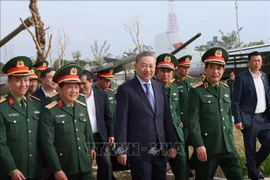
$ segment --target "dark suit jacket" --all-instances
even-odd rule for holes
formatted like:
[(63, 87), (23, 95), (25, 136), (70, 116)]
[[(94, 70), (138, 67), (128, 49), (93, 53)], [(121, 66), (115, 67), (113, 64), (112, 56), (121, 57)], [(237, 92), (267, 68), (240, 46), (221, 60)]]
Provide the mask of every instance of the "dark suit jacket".
[[(126, 154), (131, 158), (148, 158), (152, 156), (148, 151), (158, 142), (163, 143), (161, 147), (162, 152), (165, 152), (165, 143), (170, 141), (169, 149), (176, 141), (176, 135), (174, 129), (173, 122), (164, 85), (159, 82), (155, 80), (151, 80), (153, 89), (155, 95), (156, 107), (156, 112), (153, 111), (149, 101), (139, 81), (135, 75), (134, 79), (133, 79), (119, 86), (118, 91), (116, 97), (116, 107), (115, 130), (115, 137), (117, 145), (117, 151), (122, 147)], [(122, 154), (122, 152), (116, 152), (119, 154)]]
[[(235, 124), (238, 123), (242, 122), (244, 126), (249, 127), (252, 123), (252, 121), (255, 114), (255, 111), (257, 103), (257, 96), (255, 86), (252, 75), (251, 75), (249, 71), (245, 71), (237, 76), (234, 84), (233, 99), (233, 112), (234, 116)], [(268, 119), (270, 119), (270, 91), (268, 79), (266, 74), (262, 72), (261, 73), (261, 78), (262, 78), (265, 90), (266, 102), (267, 107)]]
[(96, 116), (98, 131), (103, 141), (104, 142), (108, 142), (108, 137), (114, 137), (113, 124), (113, 120), (111, 112), (109, 107), (109, 103), (108, 99), (107, 94), (106, 92), (95, 88), (93, 88), (94, 94), (95, 105), (96, 111)]
[(48, 105), (47, 104), (46, 101), (47, 103), (47, 98), (44, 93), (42, 89), (41, 90), (41, 86), (39, 89), (32, 93), (32, 95), (40, 99), (42, 104), (44, 105)]

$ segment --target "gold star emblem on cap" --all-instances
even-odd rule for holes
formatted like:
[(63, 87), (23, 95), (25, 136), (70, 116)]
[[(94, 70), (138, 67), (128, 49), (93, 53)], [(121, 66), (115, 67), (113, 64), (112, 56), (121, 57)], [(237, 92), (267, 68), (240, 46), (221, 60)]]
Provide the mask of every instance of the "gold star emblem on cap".
[(45, 64), (44, 62), (42, 66), (46, 66), (46, 62)]
[(171, 57), (170, 56), (166, 56), (164, 59), (165, 62), (171, 62)]
[(70, 73), (72, 75), (77, 75), (77, 70), (74, 66), (74, 68), (71, 68)]
[(32, 68), (30, 71), (30, 74), (34, 74), (34, 70)]
[(20, 59), (17, 63), (17, 67), (23, 67), (24, 66), (24, 62), (21, 60)]
[(184, 60), (186, 61), (190, 61), (190, 58), (188, 57)]
[(215, 56), (217, 56), (221, 57), (222, 56), (222, 52), (219, 48), (217, 51), (216, 49)]
[(113, 68), (112, 70), (110, 70), (111, 75), (113, 72)]

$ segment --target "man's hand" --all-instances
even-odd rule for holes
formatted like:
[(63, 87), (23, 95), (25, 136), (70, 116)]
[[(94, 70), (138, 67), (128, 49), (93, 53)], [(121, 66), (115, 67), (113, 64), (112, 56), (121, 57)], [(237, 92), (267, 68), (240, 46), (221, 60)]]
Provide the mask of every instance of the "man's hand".
[(55, 180), (67, 180), (67, 176), (65, 174), (62, 170), (55, 172)]
[(203, 146), (199, 146), (201, 147), (197, 147), (196, 150), (197, 156), (200, 161), (205, 162), (207, 161), (207, 155), (206, 148)]
[(175, 158), (177, 154), (177, 150), (174, 148), (172, 148), (168, 150), (169, 152), (169, 157), (171, 158)]
[(235, 124), (235, 127), (239, 130), (243, 130), (244, 129), (242, 123), (242, 122)]
[(184, 125), (183, 122), (180, 122), (180, 127), (182, 127), (183, 129)]
[(110, 145), (114, 143), (114, 137), (108, 137), (108, 141)]
[(25, 180), (26, 179), (22, 173), (21, 171), (17, 170), (16, 170), (12, 172), (11, 177), (12, 180)]
[(127, 159), (127, 155), (125, 154), (121, 155), (120, 154), (117, 158), (117, 161), (121, 164), (125, 166), (126, 164)]
[(94, 160), (96, 159), (96, 153), (94, 149), (92, 149), (91, 152), (91, 159)]

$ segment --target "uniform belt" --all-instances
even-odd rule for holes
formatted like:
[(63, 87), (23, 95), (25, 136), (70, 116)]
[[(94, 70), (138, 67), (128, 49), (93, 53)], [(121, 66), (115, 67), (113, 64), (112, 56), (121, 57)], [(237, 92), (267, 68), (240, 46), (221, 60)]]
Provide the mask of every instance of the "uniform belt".
[(266, 110), (265, 112), (257, 113), (255, 113), (256, 116), (260, 116), (265, 115)]

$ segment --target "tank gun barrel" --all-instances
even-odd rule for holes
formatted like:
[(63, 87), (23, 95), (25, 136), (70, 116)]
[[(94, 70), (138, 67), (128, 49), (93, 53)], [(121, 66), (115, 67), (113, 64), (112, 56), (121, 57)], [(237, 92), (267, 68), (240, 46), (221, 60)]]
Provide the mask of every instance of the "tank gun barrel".
[(174, 55), (176, 54), (183, 49), (188, 45), (201, 36), (201, 33), (196, 34), (194, 37), (193, 37), (187, 41), (179, 47), (173, 51), (170, 53)]
[(22, 22), (14, 31), (13, 31), (1, 40), (0, 41), (0, 47), (1, 47), (9, 41), (18, 34), (22, 31), (26, 29), (24, 25), (25, 24), (28, 28), (29, 27), (33, 25), (33, 20), (32, 22), (31, 17), (28, 17), (28, 18), (24, 20), (24, 24)]

